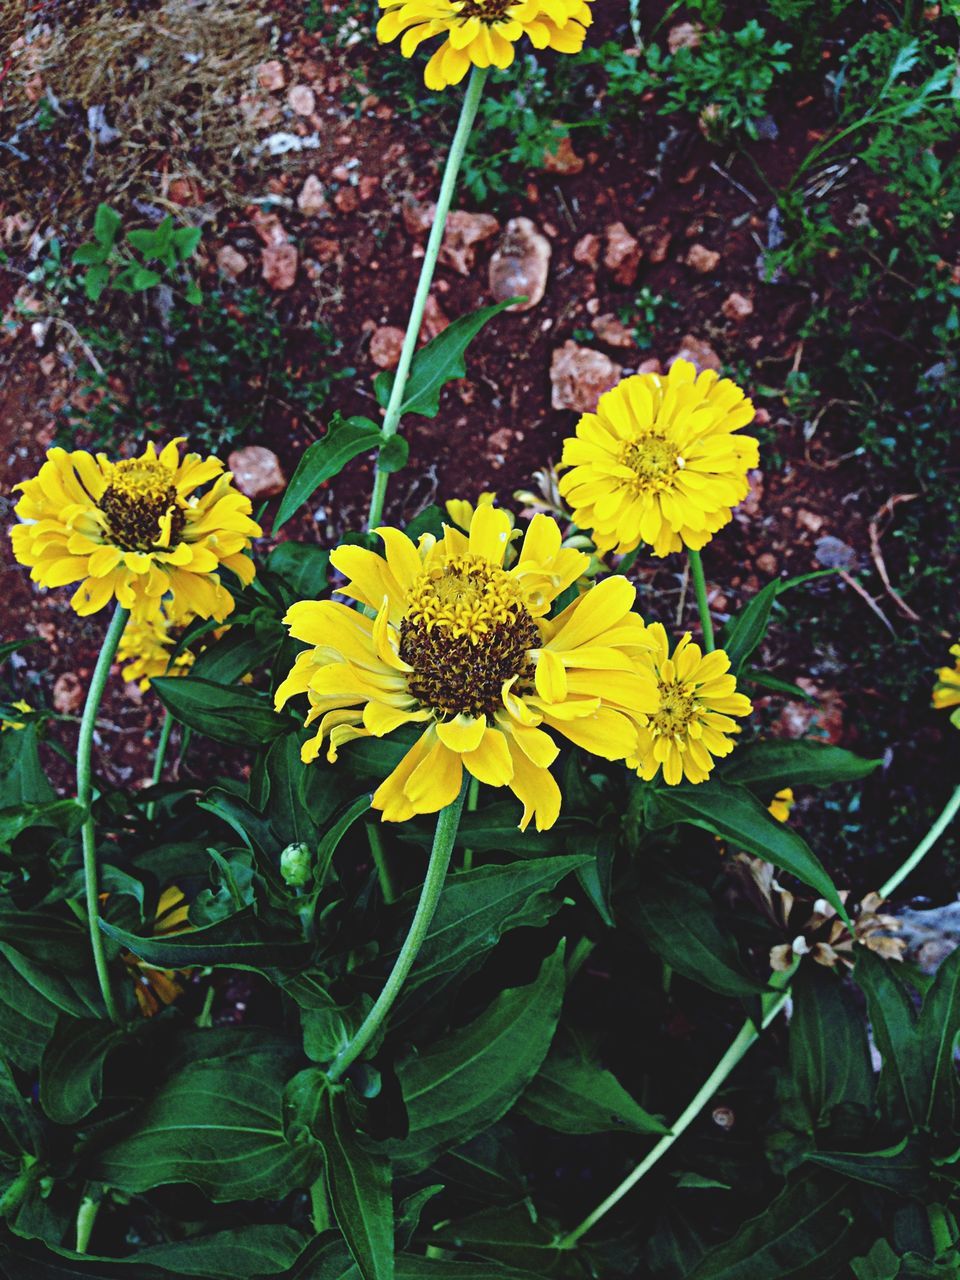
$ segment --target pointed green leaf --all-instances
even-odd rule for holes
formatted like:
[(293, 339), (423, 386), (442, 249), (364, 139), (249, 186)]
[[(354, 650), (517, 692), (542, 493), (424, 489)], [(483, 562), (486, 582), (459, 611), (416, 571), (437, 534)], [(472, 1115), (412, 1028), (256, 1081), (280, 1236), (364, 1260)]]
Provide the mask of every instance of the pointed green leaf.
[(379, 447), (382, 437), (380, 428), (369, 419), (362, 417), (344, 418), (337, 413), (332, 419), (324, 436), (307, 447), (301, 458), (282, 498), (273, 526), (274, 533), (311, 498), (321, 484), (337, 475), (352, 458)]
[(326, 1091), (324, 1114), (320, 1121), (328, 1191), (336, 1220), (356, 1262), (363, 1280), (394, 1280), (394, 1215), (390, 1163), (385, 1153), (375, 1151), (361, 1139), (350, 1119), (344, 1089)]
[(929, 1153), (918, 1139), (905, 1137), (896, 1145), (875, 1152), (840, 1152), (820, 1151), (809, 1154), (807, 1160), (852, 1179), (895, 1192), (901, 1196), (921, 1195), (928, 1186), (932, 1169)]
[(125, 1039), (124, 1032), (107, 1021), (90, 1019), (79, 1019), (60, 1015), (52, 1036), (44, 1050), (40, 1066), (40, 1104), (47, 1116), (56, 1123), (66, 1125), (74, 1124), (92, 1111), (100, 1102), (103, 1086), (103, 1073), (107, 1055)]
[(270, 1223), (248, 1225), (201, 1236), (192, 1236), (183, 1241), (152, 1246), (141, 1250), (128, 1261), (136, 1267), (148, 1265), (159, 1267), (177, 1277), (201, 1277), (205, 1280), (261, 1280), (265, 1276), (279, 1275), (294, 1263), (304, 1248), (304, 1236), (287, 1225)]
[(121, 215), (106, 204), (102, 203), (97, 206), (94, 221), (94, 236), (99, 243), (108, 247), (112, 245), (121, 226), (122, 222)]
[(234, 745), (239, 742), (250, 744), (264, 744), (298, 728), (297, 721), (287, 714), (275, 712), (268, 695), (237, 685), (227, 687), (209, 680), (191, 676), (154, 678), (151, 687), (174, 718), (195, 731), (215, 740)]
[(527, 986), (505, 990), (476, 1020), (398, 1066), (397, 1072), (408, 1114), (409, 1130), (406, 1140), (390, 1143), (391, 1153), (400, 1169), (413, 1172), (427, 1168), (439, 1155), (492, 1125), (510, 1108), (538, 1070), (548, 1050), (556, 1028), (564, 986), (562, 946), (543, 963), (538, 979)]
[[(457, 319), (414, 355), (400, 410), (401, 414), (413, 413), (430, 418), (436, 417), (440, 409), (439, 397), (443, 386), (449, 381), (467, 376), (464, 354), (469, 344), (484, 325), (496, 315), (522, 299), (511, 298), (503, 302), (485, 307)], [(376, 377), (374, 386), (378, 401), (384, 408), (388, 404), (395, 377), (393, 372), (383, 372)]]
[(926, 993), (917, 1026), (917, 1040), (923, 1048), (927, 1093), (925, 1120), (928, 1124), (945, 1132), (957, 1133), (958, 1087), (956, 1063), (956, 1052), (960, 1031), (960, 948), (956, 948), (941, 965), (931, 986)]
[(651, 794), (649, 807), (657, 826), (681, 821), (701, 827), (727, 840), (735, 847), (752, 853), (795, 876), (831, 904), (845, 922), (848, 916), (834, 884), (813, 852), (800, 836), (774, 819), (760, 802), (747, 789), (711, 779), (699, 785), (660, 788)]
[(724, 632), (722, 647), (729, 657), (733, 674), (738, 676), (743, 665), (763, 640), (768, 628), (772, 609), (777, 597), (793, 587), (808, 581), (833, 574), (835, 570), (829, 569), (798, 576), (784, 580), (775, 580), (769, 583), (749, 601), (740, 614), (730, 620)]
[(879, 766), (882, 761), (862, 758), (842, 748), (810, 741), (765, 740), (738, 749), (722, 769), (723, 781), (743, 784), (756, 789), (766, 789), (773, 793), (785, 786), (810, 786), (823, 787), (842, 782), (857, 781), (867, 776)]
[(878, 1102), (881, 1113), (898, 1127), (907, 1122), (919, 1124), (923, 1121), (927, 1091), (927, 1076), (923, 1066), (921, 1041), (917, 1029), (917, 1019), (912, 999), (898, 979), (894, 967), (866, 948), (859, 949), (853, 976), (866, 997), (868, 1012), (874, 1039), (882, 1061), (878, 1090)]
[(807, 1121), (812, 1130), (829, 1125), (832, 1109), (838, 1105), (857, 1106), (866, 1114), (871, 1110), (873, 1102), (873, 1074), (868, 1040), (853, 993), (836, 973), (802, 965), (792, 982), (794, 1006), (790, 1027), (790, 1059), (792, 1080), (805, 1109)]
[(258, 921), (255, 910), (251, 905), (214, 924), (186, 932), (159, 937), (143, 937), (101, 920), (102, 931), (144, 961), (159, 968), (181, 969), (197, 965), (257, 970), (276, 967), (296, 967), (309, 961), (314, 946), (302, 939), (277, 937), (275, 929), (268, 932)]

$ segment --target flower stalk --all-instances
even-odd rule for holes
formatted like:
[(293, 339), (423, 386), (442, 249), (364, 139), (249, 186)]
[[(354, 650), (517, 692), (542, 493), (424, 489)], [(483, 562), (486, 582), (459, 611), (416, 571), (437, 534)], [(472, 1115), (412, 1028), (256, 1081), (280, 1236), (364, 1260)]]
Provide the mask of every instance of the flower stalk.
[(113, 995), (100, 925), (98, 877), (95, 822), (91, 811), (92, 795), (92, 746), (97, 716), (111, 666), (129, 616), (129, 610), (118, 605), (114, 613), (91, 679), (82, 716), (78, 739), (76, 773), (78, 802), (88, 811), (81, 829), (83, 855), (86, 913), (93, 959), (107, 1014), (113, 1022), (119, 1023), (120, 1019)]
[(701, 624), (704, 652), (712, 652), (715, 648), (715, 639), (706, 586), (705, 576), (700, 551), (687, 547), (688, 557), (693, 579), (696, 597)]
[[(165, 710), (155, 757), (151, 780), (151, 786), (156, 787), (161, 782), (165, 761), (174, 722), (169, 710)], [(146, 810), (146, 819), (151, 822), (155, 817), (157, 802), (153, 799), (148, 802)]]
[[(799, 962), (799, 957), (789, 969), (772, 974), (769, 983), (771, 990), (762, 997), (762, 1014), (759, 1028), (748, 1018), (703, 1085), (666, 1134), (626, 1178), (572, 1231), (558, 1241), (558, 1248), (571, 1248), (626, 1196), (672, 1146), (696, 1118), (767, 1027), (775, 1020), (790, 998), (789, 984)], [(881, 898), (889, 896), (918, 865), (945, 831), (960, 809), (960, 785), (958, 785), (926, 835), (879, 891)]]
[[(466, 89), (456, 130), (447, 158), (437, 202), (434, 220), (426, 246), (419, 279), (382, 427), (383, 439), (389, 439), (398, 431), (409, 373), (419, 336), (447, 219), (459, 172), (487, 77), (488, 69), (474, 66)], [(375, 475), (367, 526), (370, 531), (381, 523), (389, 474), (378, 468)]]
[(457, 798), (438, 814), (431, 854), (419, 901), (408, 933), (392, 970), (376, 1002), (351, 1040), (337, 1055), (326, 1073), (331, 1082), (338, 1081), (361, 1054), (376, 1034), (397, 999), (422, 947), (437, 907), (451, 858), (466, 793), (466, 778)]

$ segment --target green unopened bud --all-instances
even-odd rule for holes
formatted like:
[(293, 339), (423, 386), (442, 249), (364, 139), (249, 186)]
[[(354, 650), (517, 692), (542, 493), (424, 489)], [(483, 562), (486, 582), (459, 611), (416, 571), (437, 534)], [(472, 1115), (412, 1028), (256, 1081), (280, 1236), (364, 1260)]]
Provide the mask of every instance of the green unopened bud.
[(305, 887), (310, 881), (313, 871), (313, 858), (309, 847), (303, 842), (290, 843), (282, 852), (280, 859), (280, 872), (285, 883), (291, 888), (298, 889)]

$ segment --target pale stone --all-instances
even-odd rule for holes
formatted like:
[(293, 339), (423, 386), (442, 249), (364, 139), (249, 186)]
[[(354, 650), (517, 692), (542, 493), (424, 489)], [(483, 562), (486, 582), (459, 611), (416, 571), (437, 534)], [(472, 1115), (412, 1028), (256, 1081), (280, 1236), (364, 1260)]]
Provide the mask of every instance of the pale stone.
[(303, 215), (309, 217), (316, 217), (329, 213), (329, 206), (323, 185), (319, 178), (316, 174), (310, 174), (306, 179), (297, 200), (297, 207)]
[(545, 293), (552, 250), (549, 241), (529, 218), (519, 217), (509, 221), (490, 262), (489, 271), (490, 288), (495, 300), (501, 302), (511, 297), (523, 296), (526, 300), (510, 306), (509, 311), (529, 311), (541, 301)]
[(371, 337), (369, 350), (372, 362), (382, 369), (391, 369), (395, 368), (399, 360), (405, 336), (404, 330), (394, 326), (383, 326), (376, 328)]
[(601, 244), (599, 235), (589, 233), (580, 238), (574, 247), (572, 256), (575, 262), (594, 268), (598, 265)]
[(277, 91), (283, 88), (285, 83), (285, 71), (282, 63), (276, 60), (270, 60), (259, 65), (256, 72), (258, 84), (264, 89), (270, 91)]
[(738, 292), (732, 292), (724, 302), (721, 308), (723, 315), (728, 319), (738, 323), (752, 315), (754, 308), (752, 301), (744, 295)]
[(582, 413), (595, 411), (599, 396), (614, 386), (620, 380), (622, 369), (602, 352), (580, 346), (569, 339), (564, 345), (553, 352), (550, 373), (552, 387), (551, 402), (554, 409), (570, 409)]
[(501, 227), (498, 220), (490, 214), (475, 214), (460, 209), (449, 213), (439, 256), (440, 263), (464, 275), (470, 275), (475, 263), (477, 246), (497, 233)]
[(295, 281), (298, 265), (298, 251), (291, 243), (267, 245), (262, 251), (262, 275), (267, 284), (275, 290), (283, 291), (292, 287)]
[(616, 222), (606, 228), (606, 249), (604, 255), (604, 265), (613, 272), (615, 281), (623, 286), (630, 286), (636, 281), (642, 250), (636, 238), (632, 236), (622, 222)]
[(699, 372), (706, 370), (713, 370), (719, 372), (722, 367), (722, 363), (719, 356), (707, 342), (691, 334), (687, 334), (682, 339), (678, 350), (668, 363), (668, 368), (679, 359), (684, 359), (694, 364)]
[(714, 271), (720, 260), (721, 256), (719, 252), (712, 250), (701, 244), (697, 243), (691, 246), (686, 257), (686, 264), (699, 274), (708, 274)]
[(237, 280), (248, 267), (248, 259), (231, 245), (224, 245), (217, 252), (216, 259), (217, 269), (230, 280)]
[(252, 500), (261, 500), (277, 495), (286, 488), (287, 482), (276, 453), (262, 446), (247, 446), (231, 453), (227, 461), (228, 470), (232, 473), (237, 489)]
[(315, 111), (315, 95), (313, 90), (305, 84), (298, 84), (291, 87), (287, 95), (287, 100), (292, 110), (300, 116), (309, 117)]
[(623, 348), (629, 348), (635, 346), (635, 338), (633, 333), (618, 317), (611, 313), (596, 316), (592, 326), (598, 338), (605, 343), (611, 346)]

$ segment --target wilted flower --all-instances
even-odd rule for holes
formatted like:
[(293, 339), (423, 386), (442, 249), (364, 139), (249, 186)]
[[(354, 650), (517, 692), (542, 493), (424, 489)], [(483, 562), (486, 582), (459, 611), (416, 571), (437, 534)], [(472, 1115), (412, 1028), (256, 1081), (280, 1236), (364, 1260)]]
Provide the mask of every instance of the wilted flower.
[[(164, 1006), (172, 1004), (183, 993), (184, 987), (182, 979), (190, 972), (159, 969), (151, 966), (130, 952), (123, 952), (121, 957), (134, 981), (137, 1002), (144, 1017), (154, 1017)], [(189, 906), (182, 891), (175, 885), (167, 888), (159, 897), (152, 936), (161, 937), (183, 932), (192, 928), (188, 920)]]
[(960, 642), (950, 647), (950, 654), (955, 658), (954, 667), (941, 667), (936, 674), (938, 678), (933, 691), (932, 704), (936, 709), (956, 708), (951, 715), (951, 723), (960, 729)]
[[(855, 945), (862, 945), (885, 959), (902, 961), (906, 945), (903, 939), (893, 936), (902, 929), (902, 922), (896, 917), (879, 912), (884, 900), (876, 892), (870, 892), (849, 910), (853, 923), (853, 932), (841, 920), (832, 906), (824, 900), (810, 901), (797, 898), (777, 882), (775, 868), (764, 860), (741, 853), (736, 856), (736, 864), (742, 875), (749, 895), (775, 925), (792, 940), (771, 947), (770, 964), (775, 971), (783, 972), (790, 968), (798, 957), (808, 956), (822, 966), (833, 967), (840, 963), (853, 966)], [(848, 891), (841, 891), (839, 897), (846, 907), (849, 896)]]
[[(255, 574), (252, 560), (244, 553), (261, 530), (250, 518), (251, 502), (237, 490), (218, 459), (190, 453), (180, 459), (178, 439), (157, 454), (151, 442), (142, 456), (111, 463), (105, 455), (51, 448), (38, 476), (17, 486), (24, 492), (15, 509), (22, 522), (11, 531), (17, 561), (30, 567), (32, 579), (48, 589), (79, 581), (70, 603), (80, 616), (95, 613), (115, 597), (120, 605), (145, 616), (166, 599), (171, 613), (223, 618), (234, 608), (231, 595), (221, 584), (218, 571), (224, 566), (248, 584)], [(205, 494), (195, 491), (212, 481)]]
[(319, 731), (301, 750), (304, 761), (316, 759), (328, 738), (327, 759), (334, 761), (340, 745), (360, 736), (384, 736), (407, 722), (423, 726), (421, 736), (372, 798), (386, 821), (402, 821), (443, 808), (459, 795), (463, 768), (484, 784), (510, 787), (524, 805), (522, 828), (534, 817), (539, 830), (552, 826), (560, 809), (561, 793), (549, 770), (559, 749), (545, 729), (553, 729), (588, 751), (610, 760), (636, 753), (637, 724), (657, 707), (656, 681), (641, 657), (648, 642), (643, 620), (631, 611), (636, 591), (623, 577), (611, 577), (591, 588), (551, 620), (546, 617), (555, 599), (579, 577), (588, 557), (562, 546), (558, 525), (543, 515), (532, 520), (512, 568), (503, 565), (513, 535), (508, 514), (485, 504), (473, 513), (468, 536), (448, 527), (442, 540), (423, 534), (418, 546), (396, 528), (378, 528), (385, 554), (341, 546), (330, 559), (351, 580), (343, 591), (376, 613), (375, 619), (331, 601), (296, 603), (285, 616), (292, 635), (313, 647), (302, 653), (276, 695), (278, 708), (296, 694), (307, 693), (311, 707), (307, 724), (319, 719)]
[(749, 491), (747, 471), (758, 464), (758, 441), (735, 433), (753, 419), (754, 407), (737, 385), (709, 370), (698, 374), (690, 362), (677, 359), (666, 376), (651, 374), (630, 376), (600, 397), (596, 412), (583, 415), (576, 426), (576, 437), (565, 439), (561, 465), (571, 468), (560, 480), (560, 494), (571, 504), (576, 525), (592, 530), (598, 551), (626, 553), (644, 541), (660, 558), (685, 546), (698, 550), (731, 519), (731, 510)]
[(565, 53), (577, 53), (582, 48), (587, 28), (592, 22), (590, 0), (378, 0), (383, 13), (377, 25), (377, 39), (382, 43), (392, 42), (402, 33), (401, 54), (408, 59), (422, 42), (440, 34), (447, 37), (430, 58), (423, 74), (428, 89), (439, 90), (461, 81), (471, 66), (506, 68), (515, 60), (515, 44), (525, 34), (536, 49), (550, 48)]
[(118, 646), (117, 661), (123, 665), (120, 673), (126, 682), (137, 682), (142, 692), (149, 687), (151, 678), (186, 674), (196, 658), (188, 648), (171, 658), (177, 640), (171, 632), (171, 623), (161, 608), (145, 616), (132, 615), (128, 621)]
[(659, 622), (646, 628), (651, 647), (648, 658), (656, 675), (659, 705), (639, 729), (637, 756), (627, 761), (646, 781), (654, 778), (662, 766), (665, 783), (675, 786), (685, 779), (692, 783), (704, 782), (714, 767), (714, 758), (727, 756), (735, 748), (730, 736), (739, 733), (739, 727), (731, 717), (744, 717), (753, 709), (748, 697), (736, 691), (736, 678), (729, 673), (730, 661), (722, 649), (704, 655), (686, 632), (670, 657), (666, 632)]
[(777, 792), (768, 806), (768, 810), (777, 821), (787, 822), (795, 802), (795, 797), (792, 788), (786, 787)]

